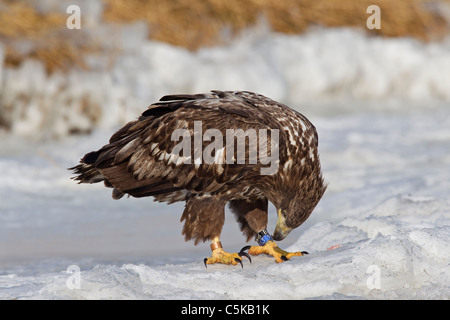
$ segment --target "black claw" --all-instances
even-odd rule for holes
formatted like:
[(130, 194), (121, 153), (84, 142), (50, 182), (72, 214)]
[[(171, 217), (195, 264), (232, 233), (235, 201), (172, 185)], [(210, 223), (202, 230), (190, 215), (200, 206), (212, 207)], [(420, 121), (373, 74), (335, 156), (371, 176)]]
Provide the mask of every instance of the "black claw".
[(241, 250), (238, 254), (240, 257), (244, 256), (248, 258), (251, 264), (252, 262), (252, 261), (249, 255), (245, 252)]
[(306, 251), (301, 251), (301, 252), (303, 255), (308, 254), (310, 254)]
[(250, 246), (246, 246), (244, 247), (239, 251), (242, 252), (246, 250), (248, 250), (252, 247)]
[(243, 268), (243, 264), (241, 259), (237, 258), (234, 259), (235, 261), (240, 263), (242, 268)]
[(206, 263), (208, 259), (209, 258), (205, 258), (204, 261), (205, 268), (207, 268), (207, 263)]
[(284, 261), (288, 261), (288, 258), (286, 256), (282, 255), (281, 256), (280, 258)]

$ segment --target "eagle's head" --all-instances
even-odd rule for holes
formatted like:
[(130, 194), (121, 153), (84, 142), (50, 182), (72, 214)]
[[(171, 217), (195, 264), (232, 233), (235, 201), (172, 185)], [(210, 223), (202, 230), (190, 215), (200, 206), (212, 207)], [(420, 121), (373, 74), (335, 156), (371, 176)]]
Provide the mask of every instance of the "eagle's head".
[(322, 197), (327, 187), (320, 175), (314, 179), (310, 179), (308, 183), (304, 184), (298, 188), (293, 188), (280, 194), (280, 200), (274, 203), (277, 209), (277, 215), (278, 215), (276, 227), (273, 233), (273, 239), (277, 241), (283, 240), (292, 230), (300, 226), (310, 215)]

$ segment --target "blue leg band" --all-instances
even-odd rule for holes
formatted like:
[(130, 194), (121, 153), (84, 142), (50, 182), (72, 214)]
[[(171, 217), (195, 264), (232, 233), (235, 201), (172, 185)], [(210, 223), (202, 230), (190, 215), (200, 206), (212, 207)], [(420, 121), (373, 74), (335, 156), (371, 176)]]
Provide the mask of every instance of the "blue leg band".
[(256, 240), (260, 246), (264, 246), (268, 241), (273, 240), (272, 236), (270, 235), (266, 229), (265, 229), (258, 233)]

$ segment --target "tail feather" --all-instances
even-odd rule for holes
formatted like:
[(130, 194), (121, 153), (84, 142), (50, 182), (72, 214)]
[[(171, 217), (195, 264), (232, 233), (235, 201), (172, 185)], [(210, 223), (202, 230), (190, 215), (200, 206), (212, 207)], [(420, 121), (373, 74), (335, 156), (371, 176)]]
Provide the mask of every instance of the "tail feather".
[(105, 178), (101, 172), (91, 164), (82, 163), (74, 167), (69, 168), (69, 170), (73, 170), (73, 173), (78, 175), (74, 177), (72, 179), (76, 181), (79, 181), (79, 183), (97, 183), (105, 180)]

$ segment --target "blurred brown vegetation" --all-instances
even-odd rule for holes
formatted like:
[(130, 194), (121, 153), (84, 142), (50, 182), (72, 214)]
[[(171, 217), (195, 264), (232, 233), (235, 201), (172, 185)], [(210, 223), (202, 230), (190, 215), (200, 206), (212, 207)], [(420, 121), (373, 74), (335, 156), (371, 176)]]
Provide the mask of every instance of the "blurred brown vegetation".
[[(437, 40), (448, 34), (449, 28), (448, 22), (436, 4), (444, 3), (450, 6), (450, 0), (302, 0), (205, 0), (201, 1), (183, 0), (103, 0), (104, 5), (102, 21), (107, 23), (126, 24), (137, 21), (144, 21), (149, 25), (149, 38), (194, 50), (204, 46), (210, 46), (224, 43), (224, 33), (233, 36), (248, 27), (255, 25), (260, 17), (264, 17), (274, 31), (290, 34), (299, 34), (305, 32), (310, 26), (337, 27), (355, 27), (376, 36), (395, 37), (411, 36), (423, 41)], [(5, 64), (9, 66), (17, 66), (26, 58), (35, 58), (44, 62), (48, 72), (70, 69), (74, 66), (84, 68), (83, 54), (99, 50), (96, 42), (85, 35), (83, 29), (76, 32), (67, 32), (66, 23), (69, 14), (61, 13), (40, 13), (32, 6), (33, 1), (21, 0), (0, 0), (0, 40), (5, 46)], [(381, 29), (370, 30), (366, 29), (366, 21), (370, 14), (366, 12), (368, 5), (378, 5), (381, 10)], [(17, 46), (17, 41), (28, 40), (33, 46)]]

